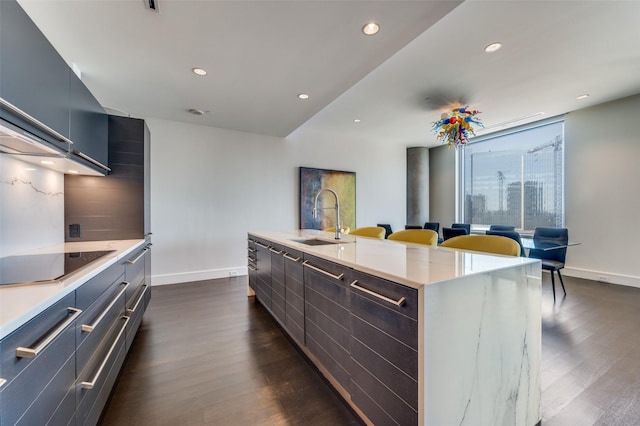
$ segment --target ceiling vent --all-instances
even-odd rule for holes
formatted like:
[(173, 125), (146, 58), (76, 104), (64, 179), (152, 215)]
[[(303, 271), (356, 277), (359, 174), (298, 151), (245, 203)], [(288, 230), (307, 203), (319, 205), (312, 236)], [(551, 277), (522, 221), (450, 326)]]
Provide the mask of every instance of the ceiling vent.
[(150, 10), (155, 12), (159, 12), (159, 6), (158, 4), (159, 0), (143, 0), (145, 4), (145, 7)]

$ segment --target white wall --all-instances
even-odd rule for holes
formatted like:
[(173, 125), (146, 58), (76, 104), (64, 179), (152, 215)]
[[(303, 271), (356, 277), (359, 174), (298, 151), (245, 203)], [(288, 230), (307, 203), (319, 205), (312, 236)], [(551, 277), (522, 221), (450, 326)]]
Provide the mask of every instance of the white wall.
[(29, 251), (33, 249), (64, 243), (64, 174), (21, 161), (15, 157), (3, 154), (0, 157), (0, 258)]
[(356, 171), (356, 225), (361, 226), (389, 223), (396, 229), (404, 227), (406, 212), (405, 198), (406, 190), (406, 149), (402, 147), (388, 147), (383, 142), (363, 141), (310, 131), (299, 131), (285, 139), (155, 119), (146, 119), (151, 132), (151, 221), (153, 228), (152, 281), (153, 285), (226, 277), (232, 272), (246, 274), (246, 232), (254, 230), (298, 229), (299, 225), (299, 166)]
[(640, 211), (640, 134), (637, 127), (640, 114), (640, 95), (569, 113), (566, 117), (565, 124), (566, 156), (565, 161), (565, 175), (566, 223), (570, 233), (570, 239), (581, 242), (580, 246), (570, 248), (567, 255), (567, 274), (593, 279), (606, 278), (611, 282), (640, 287), (640, 262), (635, 254), (639, 253), (640, 229), (638, 218)]

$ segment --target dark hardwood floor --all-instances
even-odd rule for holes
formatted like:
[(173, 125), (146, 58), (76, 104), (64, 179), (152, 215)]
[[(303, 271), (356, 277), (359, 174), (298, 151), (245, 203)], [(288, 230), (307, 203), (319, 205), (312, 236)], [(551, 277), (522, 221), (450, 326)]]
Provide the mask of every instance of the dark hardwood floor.
[[(262, 308), (246, 297), (246, 277), (154, 287), (152, 300), (102, 420), (102, 425), (336, 425), (360, 424), (358, 419), (330, 389), (318, 373), (293, 346)], [(640, 425), (640, 289), (565, 277), (568, 296), (561, 298), (561, 289), (555, 305), (551, 294), (549, 274), (543, 274), (542, 330), (542, 425)]]

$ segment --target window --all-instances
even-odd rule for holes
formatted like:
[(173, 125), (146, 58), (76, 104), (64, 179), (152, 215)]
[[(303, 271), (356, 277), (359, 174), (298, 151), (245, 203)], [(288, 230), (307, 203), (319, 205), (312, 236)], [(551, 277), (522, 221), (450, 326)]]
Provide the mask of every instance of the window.
[(552, 123), (531, 127), (518, 131), (478, 140), (468, 144), (461, 152), (461, 175), (462, 190), (461, 209), (463, 222), (472, 224), (473, 229), (485, 229), (491, 224), (514, 225), (519, 232), (530, 233), (538, 226), (562, 227), (564, 223), (564, 154), (563, 121), (557, 121)]

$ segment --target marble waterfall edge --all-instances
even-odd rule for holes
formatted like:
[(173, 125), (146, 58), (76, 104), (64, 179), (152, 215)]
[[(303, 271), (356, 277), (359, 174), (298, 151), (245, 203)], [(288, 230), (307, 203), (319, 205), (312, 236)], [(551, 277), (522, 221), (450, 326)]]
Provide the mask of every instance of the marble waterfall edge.
[(541, 418), (540, 404), (541, 322), (540, 300), (541, 294), (540, 264), (529, 264), (518, 267), (469, 276), (444, 283), (425, 286), (423, 294), (424, 312), (423, 340), (425, 344), (423, 367), (424, 425), (512, 425), (535, 426)]

